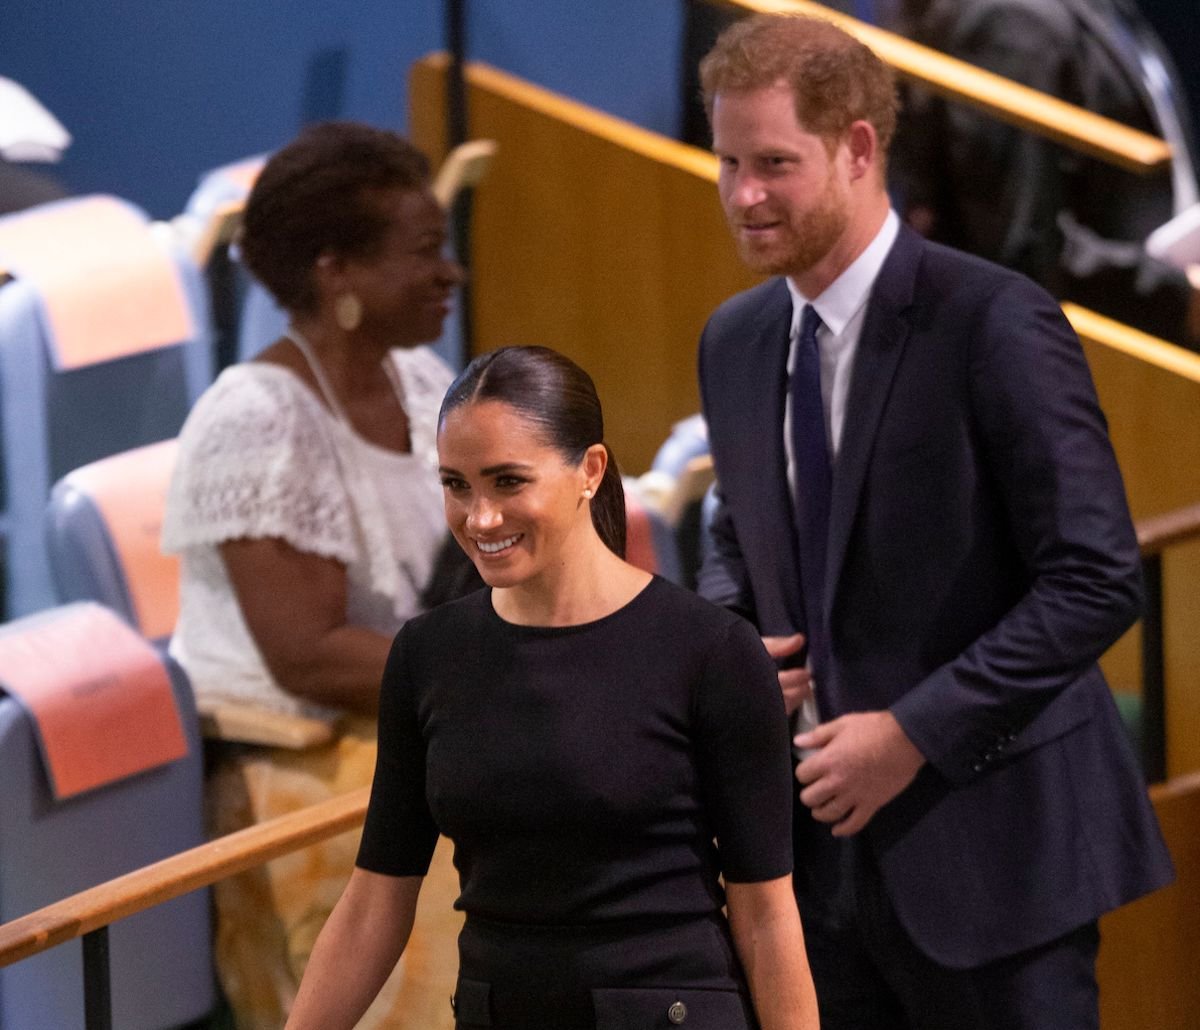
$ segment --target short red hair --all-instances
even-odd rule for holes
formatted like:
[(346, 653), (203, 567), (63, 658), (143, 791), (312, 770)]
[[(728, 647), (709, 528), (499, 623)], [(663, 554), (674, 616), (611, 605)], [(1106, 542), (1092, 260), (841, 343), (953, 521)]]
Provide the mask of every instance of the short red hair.
[(711, 121), (714, 100), (718, 93), (744, 93), (786, 83), (793, 91), (799, 125), (831, 144), (841, 139), (853, 121), (864, 120), (874, 127), (880, 152), (885, 156), (894, 134), (899, 106), (894, 73), (866, 46), (831, 22), (806, 16), (762, 14), (739, 20), (724, 31), (700, 64), (700, 80), (705, 108)]

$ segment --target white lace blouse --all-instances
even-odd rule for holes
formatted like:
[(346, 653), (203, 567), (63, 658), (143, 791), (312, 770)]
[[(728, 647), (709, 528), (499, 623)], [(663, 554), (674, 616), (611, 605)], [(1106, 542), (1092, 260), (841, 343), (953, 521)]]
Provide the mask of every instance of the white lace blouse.
[(392, 378), (410, 422), (411, 454), (388, 451), (363, 440), (289, 369), (268, 363), (250, 362), (228, 367), (198, 401), (181, 431), (179, 457), (167, 500), (162, 541), (164, 551), (182, 556), (180, 615), (169, 649), (187, 672), (198, 697), (252, 703), (285, 713), (317, 715), (329, 713), (284, 692), (273, 680), (247, 628), (217, 545), (235, 538), (279, 538), (301, 551), (335, 559), (347, 566), (347, 621), (391, 636), (419, 607), (419, 595), (429, 580), (434, 556), (446, 532), (436, 468), (436, 414), (454, 374), (430, 349), (423, 347), (390, 353)]

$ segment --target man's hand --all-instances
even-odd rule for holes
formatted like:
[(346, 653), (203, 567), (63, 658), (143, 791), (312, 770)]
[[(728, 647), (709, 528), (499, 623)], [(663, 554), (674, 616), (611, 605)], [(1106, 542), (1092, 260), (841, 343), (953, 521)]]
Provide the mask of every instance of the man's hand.
[(798, 748), (817, 750), (799, 764), (795, 775), (803, 786), (799, 797), (819, 821), (833, 824), (833, 836), (850, 836), (862, 830), (878, 810), (894, 798), (912, 782), (925, 760), (889, 711), (876, 711), (848, 714), (796, 736), (794, 742)]
[[(812, 677), (810, 671), (802, 666), (793, 668), (779, 669), (778, 677), (787, 713), (790, 717), (812, 693)], [(797, 653), (803, 648), (806, 639), (804, 634), (797, 633), (787, 637), (764, 636), (762, 640), (769, 656), (777, 660)]]

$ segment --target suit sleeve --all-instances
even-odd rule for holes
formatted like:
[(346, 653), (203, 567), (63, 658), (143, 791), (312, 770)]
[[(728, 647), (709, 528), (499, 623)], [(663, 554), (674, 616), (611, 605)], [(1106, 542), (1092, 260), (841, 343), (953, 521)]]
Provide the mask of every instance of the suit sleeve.
[[(697, 591), (703, 597), (712, 602), (735, 611), (752, 623), (757, 624), (751, 580), (730, 511), (718, 480), (703, 504), (700, 530), (703, 538), (701, 547), (702, 561), (697, 576)], [(698, 362), (703, 413), (709, 425), (709, 440), (713, 439), (714, 418), (721, 432), (719, 417), (715, 414), (709, 401), (708, 381), (711, 362), (707, 357), (711, 342), (711, 322), (702, 335)], [(718, 464), (716, 470), (719, 481), (720, 469)]]
[(1026, 726), (1093, 666), (1097, 659), (1134, 621), (1141, 607), (1140, 557), (1117, 466), (1080, 343), (1051, 297), (1026, 280), (1006, 276), (981, 313), (980, 324), (969, 332), (972, 343), (966, 383), (977, 442), (977, 474), (992, 479), (1017, 558), (1027, 573), (1028, 588), (1004, 616), (953, 660), (939, 668), (897, 702), (891, 709), (926, 759), (953, 782), (965, 783), (982, 772)]
[(708, 600), (737, 612), (749, 621), (755, 622), (753, 596), (747, 566), (738, 544), (736, 530), (720, 489), (719, 484), (715, 484), (702, 509), (701, 532), (703, 536), (701, 565), (697, 575), (697, 592)]

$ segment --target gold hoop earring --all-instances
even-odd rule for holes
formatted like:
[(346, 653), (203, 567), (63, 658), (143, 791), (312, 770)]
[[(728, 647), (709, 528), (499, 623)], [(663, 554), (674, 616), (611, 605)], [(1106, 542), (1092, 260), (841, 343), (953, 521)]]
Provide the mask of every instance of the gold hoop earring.
[(351, 332), (358, 328), (361, 323), (363, 314), (363, 307), (361, 301), (355, 293), (348, 291), (338, 296), (335, 302), (335, 318), (339, 327), (346, 332)]

